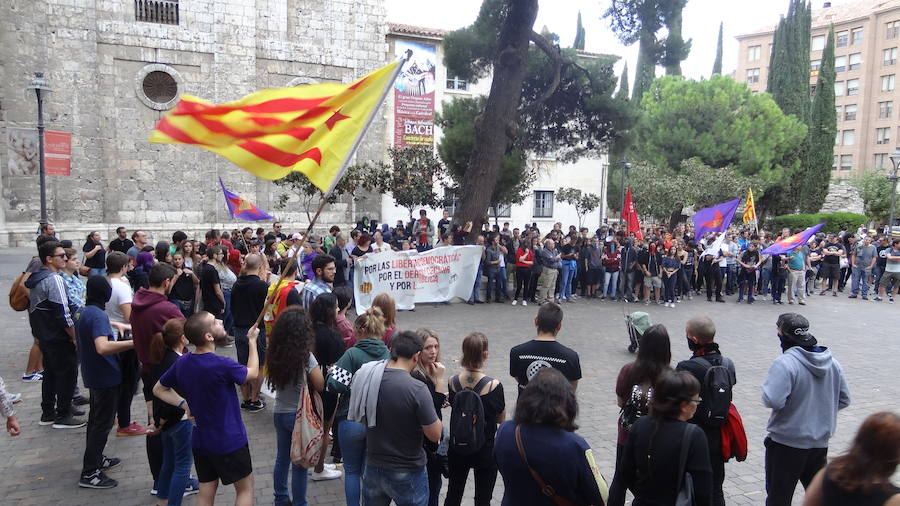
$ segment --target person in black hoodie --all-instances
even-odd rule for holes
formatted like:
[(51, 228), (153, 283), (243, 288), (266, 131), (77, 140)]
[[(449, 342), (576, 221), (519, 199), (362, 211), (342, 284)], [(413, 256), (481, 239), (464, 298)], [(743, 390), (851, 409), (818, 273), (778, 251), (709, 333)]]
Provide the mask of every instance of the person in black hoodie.
[[(185, 492), (196, 493), (199, 489), (199, 484), (189, 476), (193, 461), (191, 446), (193, 424), (190, 413), (179, 407), (168, 404), (153, 396), (153, 415), (155, 426), (160, 427), (163, 453), (162, 463), (157, 482), (157, 506), (180, 506)], [(151, 343), (151, 354), (154, 364), (148, 379), (155, 384), (164, 373), (180, 358), (188, 343), (184, 333), (184, 320), (172, 319), (165, 324), (161, 333), (155, 334)]]
[[(257, 254), (249, 254), (245, 258), (241, 274), (237, 279), (232, 288), (232, 304), (231, 309), (234, 320), (234, 332), (237, 361), (243, 365), (247, 365), (249, 354), (249, 343), (247, 335), (265, 306), (268, 284), (261, 278), (267, 268), (263, 257)], [(240, 408), (250, 412), (259, 412), (265, 408), (265, 404), (260, 398), (259, 394), (262, 383), (262, 376), (252, 381), (241, 385), (242, 403)], [(257, 340), (257, 352), (261, 363), (265, 363), (266, 343), (264, 326), (260, 326), (260, 334)]]

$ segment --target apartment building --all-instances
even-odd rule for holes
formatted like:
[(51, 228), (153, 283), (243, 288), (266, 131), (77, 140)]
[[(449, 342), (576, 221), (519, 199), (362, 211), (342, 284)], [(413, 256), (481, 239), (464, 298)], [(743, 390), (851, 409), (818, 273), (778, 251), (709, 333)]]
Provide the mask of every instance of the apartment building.
[[(900, 143), (900, 91), (897, 87), (900, 68), (898, 53), (900, 49), (900, 0), (862, 0), (833, 6), (828, 2), (821, 3), (819, 8), (813, 10), (811, 33), (811, 52), (810, 85), (814, 89), (829, 28), (833, 25), (835, 32), (835, 101), (837, 117), (837, 131), (832, 175), (834, 179), (844, 179), (863, 171), (889, 169), (891, 163), (888, 157)], [(770, 26), (758, 31), (737, 36), (739, 44), (738, 63), (734, 79), (744, 80), (754, 92), (765, 92), (768, 78), (768, 68), (775, 26)]]

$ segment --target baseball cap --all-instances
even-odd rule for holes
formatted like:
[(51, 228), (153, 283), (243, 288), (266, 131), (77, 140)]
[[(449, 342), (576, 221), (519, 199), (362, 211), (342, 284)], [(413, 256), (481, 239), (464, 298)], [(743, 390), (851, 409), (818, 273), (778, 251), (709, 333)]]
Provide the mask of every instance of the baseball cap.
[(291, 237), (291, 239), (296, 240), (300, 240), (302, 239), (302, 235), (299, 233), (294, 233)]
[(809, 332), (809, 321), (802, 315), (795, 313), (785, 313), (780, 315), (777, 321), (777, 325), (785, 339), (801, 347), (807, 347), (816, 346), (817, 341)]

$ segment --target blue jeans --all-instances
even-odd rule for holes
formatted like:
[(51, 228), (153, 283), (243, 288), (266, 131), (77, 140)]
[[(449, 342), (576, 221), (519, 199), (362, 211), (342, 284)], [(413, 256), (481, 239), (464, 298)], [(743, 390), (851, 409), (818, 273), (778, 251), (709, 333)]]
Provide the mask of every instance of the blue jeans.
[[(295, 418), (295, 413), (291, 412), (284, 413), (274, 413), (273, 419), (276, 433), (276, 455), (273, 476), (274, 504), (278, 506), (292, 505), (297, 506), (303, 506), (307, 505), (306, 495), (308, 478), (307, 469), (292, 465), (290, 458), (291, 441)], [(289, 496), (287, 483), (289, 471), (291, 478), (291, 488)]]
[(388, 506), (392, 499), (397, 506), (427, 506), (429, 493), (427, 473), (424, 468), (415, 472), (399, 472), (388, 469), (380, 468), (370, 465), (366, 467), (364, 478), (365, 506)]
[(231, 290), (223, 290), (223, 294), (225, 303), (225, 309), (223, 317), (223, 325), (225, 330), (228, 335), (233, 335), (233, 317), (231, 309), (232, 304), (231, 299)]
[(606, 271), (604, 274), (604, 280), (603, 289), (601, 292), (601, 296), (607, 296), (610, 298), (615, 298), (617, 292), (616, 288), (618, 283), (619, 275), (619, 271), (612, 272)]
[[(347, 506), (359, 506), (361, 502), (361, 480), (363, 473), (366, 469), (365, 463), (366, 453), (366, 428), (363, 424), (347, 420), (341, 420), (338, 428), (344, 468), (344, 483), (346, 502)], [(426, 487), (426, 503), (427, 501), (427, 485)]]
[(564, 260), (561, 262), (560, 295), (560, 299), (572, 299), (572, 283), (577, 273), (577, 263), (573, 260)]
[(105, 276), (106, 274), (106, 269), (104, 268), (91, 268), (90, 271), (90, 276), (98, 275)]
[(161, 432), (163, 451), (163, 458), (158, 481), (158, 490), (157, 497), (161, 499), (168, 499), (168, 504), (172, 506), (180, 506), (186, 486), (188, 482), (193, 461), (192, 450), (192, 432), (193, 426), (191, 420), (182, 420), (173, 427)]
[[(482, 272), (482, 268), (479, 264), (476, 275), (473, 290), (471, 295), (469, 299), (470, 302), (479, 301), (480, 291), (480, 287)], [(485, 298), (489, 297), (489, 293), (487, 293)]]
[(869, 291), (868, 278), (872, 271), (856, 267), (852, 267), (852, 285), (851, 293), (855, 295), (861, 291), (862, 296), (867, 296)]
[(500, 267), (499, 271), (500, 279), (500, 286), (499, 284), (500, 292), (504, 298), (509, 298), (507, 291), (508, 279), (508, 273), (507, 268), (504, 264), (504, 266)]
[(772, 272), (771, 268), (767, 269), (762, 269), (760, 273), (761, 284), (760, 293), (761, 295), (766, 296), (770, 293), (770, 284), (771, 280)]

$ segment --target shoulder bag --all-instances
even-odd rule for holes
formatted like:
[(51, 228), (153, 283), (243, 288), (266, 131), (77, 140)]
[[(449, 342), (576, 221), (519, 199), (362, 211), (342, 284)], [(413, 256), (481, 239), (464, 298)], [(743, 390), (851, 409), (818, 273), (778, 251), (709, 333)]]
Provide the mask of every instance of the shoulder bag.
[(309, 390), (308, 381), (304, 370), (297, 411), (291, 439), (290, 458), (293, 465), (303, 468), (311, 468), (315, 467), (323, 453), (323, 446), (324, 430), (322, 412), (323, 414), (323, 404), (320, 396), (317, 392)]

